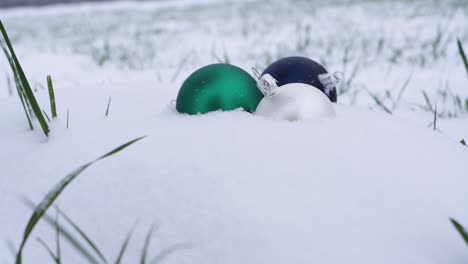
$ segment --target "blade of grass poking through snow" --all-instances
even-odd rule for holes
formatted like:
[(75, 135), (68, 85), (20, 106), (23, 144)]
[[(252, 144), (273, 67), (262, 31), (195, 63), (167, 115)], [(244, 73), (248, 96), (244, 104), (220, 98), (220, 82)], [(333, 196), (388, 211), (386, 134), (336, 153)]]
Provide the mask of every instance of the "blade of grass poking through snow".
[(24, 232), (23, 239), (21, 243), (18, 251), (16, 260), (16, 264), (22, 264), (22, 253), (25, 245), (30, 235), (35, 227), (39, 221), (44, 215), (48, 209), (54, 202), (68, 185), (79, 175), (90, 166), (99, 161), (106, 158), (119, 152), (138, 141), (145, 137), (140, 137), (118, 147), (95, 160), (86, 164), (81, 166), (68, 174), (51, 190), (47, 194), (37, 206), (34, 211), (28, 223)]
[(39, 122), (44, 133), (48, 138), (49, 128), (45, 119), (38, 104), (36, 99), (23, 70), (15, 53), (7, 33), (4, 27), (2, 22), (0, 20), (0, 29), (8, 48), (14, 63), (17, 72), (23, 88), (26, 95), (27, 100), (31, 106), (36, 117)]
[[(62, 224), (58, 223), (58, 227), (60, 231), (60, 234), (75, 250), (78, 253), (87, 260), (88, 263), (92, 263), (95, 264), (99, 263), (88, 250), (85, 249), (85, 248), (72, 233), (65, 228)], [(35, 203), (34, 203), (26, 197), (22, 197), (21, 199), (24, 204), (32, 210), (34, 210), (36, 207)], [(46, 213), (43, 217), (43, 219), (53, 228), (58, 228), (55, 226), (55, 222), (53, 218), (47, 214)], [(15, 256), (16, 256), (16, 251), (14, 252)]]
[(59, 218), (59, 214), (58, 209), (57, 207), (57, 211), (55, 219), (54, 224), (56, 231), (56, 235), (55, 239), (56, 245), (56, 255), (58, 263), (61, 263), (61, 250), (60, 233)]
[(393, 114), (392, 113), (381, 101), (378, 97), (378, 96), (374, 94), (368, 90), (366, 88), (366, 90), (371, 98), (375, 101), (377, 105), (383, 109), (383, 110), (389, 114)]
[(109, 97), (109, 98), (106, 110), (105, 116), (107, 117), (109, 113), (110, 106), (112, 97)]
[(152, 237), (154, 232), (154, 225), (155, 224), (151, 225), (151, 226), (145, 239), (145, 243), (143, 249), (140, 262), (142, 264), (146, 264), (148, 250), (151, 240)]
[(27, 109), (26, 106), (25, 100), (23, 96), (18, 89), (18, 94), (24, 110), (26, 116), (31, 130), (35, 129), (34, 128), (32, 123), (31, 118)]
[(43, 109), (42, 111), (43, 113), (49, 123), (50, 123), (51, 120), (47, 114)]
[(425, 91), (425, 90), (422, 91), (426, 104), (427, 108), (433, 113), (435, 112), (432, 106), (432, 104), (426, 92)]
[(13, 76), (17, 90), (18, 95), (25, 109), (27, 117), (28, 117), (28, 121), (30, 120), (32, 115), (34, 114), (31, 106), (27, 100), (26, 98), (26, 94), (22, 85), (15, 63), (8, 49), (4, 44), (3, 42), (0, 42), (0, 44), (10, 66), (13, 73)]
[(136, 227), (136, 223), (129, 232), (126, 237), (119, 252), (116, 262), (116, 264), (120, 264), (126, 251), (127, 247), (135, 229)]
[(189, 243), (179, 243), (174, 245), (173, 245), (163, 250), (148, 263), (151, 264), (157, 264), (162, 263), (169, 257), (174, 253), (181, 250), (190, 248), (192, 245)]
[(455, 220), (451, 218), (450, 219), (450, 220), (453, 225), (461, 236), (467, 245), (468, 245), (468, 234), (462, 225), (460, 224)]
[(18, 73), (17, 68), (12, 57), (7, 49), (8, 48), (4, 46), (3, 42), (0, 42), (0, 44), (10, 66), (13, 73), (13, 76), (19, 97), (26, 102), (26, 104), (28, 111), (30, 117), (33, 113), (32, 109), (29, 103), (26, 99), (26, 95), (23, 87)]
[(86, 242), (93, 250), (98, 256), (102, 261), (104, 263), (109, 263), (93, 241), (89, 238), (89, 236), (85, 234), (83, 230), (69, 217), (62, 211), (57, 208), (58, 212), (72, 227)]
[(458, 38), (457, 41), (459, 53), (461, 57), (465, 67), (467, 74), (468, 76), (468, 61), (461, 42)]
[(393, 110), (395, 110), (401, 100), (402, 96), (404, 92), (408, 86), (412, 78), (412, 72), (406, 80), (399, 92), (395, 101), (394, 102), (393, 106)]
[(57, 117), (56, 104), (55, 96), (52, 79), (50, 75), (48, 77), (47, 75), (47, 80), (49, 96), (50, 101), (52, 118), (56, 118)]
[(18, 96), (21, 102), (31, 130), (35, 129), (34, 128), (31, 119), (30, 114), (29, 110), (28, 112), (29, 107), (27, 107), (25, 98), (24, 97), (23, 89), (19, 80), (19, 79), (13, 60), (10, 55), (6, 48), (4, 47), (3, 43), (0, 43), (1, 46), (13, 72), (13, 76), (15, 80), (16, 89), (18, 94)]
[(42, 239), (38, 237), (37, 240), (45, 249), (56, 264), (60, 264), (60, 262), (58, 260), (57, 256), (55, 256), (55, 255), (51, 249)]

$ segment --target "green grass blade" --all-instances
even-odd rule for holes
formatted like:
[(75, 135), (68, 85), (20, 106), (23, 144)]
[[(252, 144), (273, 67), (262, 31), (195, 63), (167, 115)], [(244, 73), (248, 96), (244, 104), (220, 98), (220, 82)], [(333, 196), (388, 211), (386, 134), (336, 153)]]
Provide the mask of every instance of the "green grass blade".
[(145, 241), (141, 257), (140, 263), (142, 264), (146, 264), (148, 250), (151, 240), (152, 237), (154, 232), (154, 223), (150, 228), (147, 235), (145, 239)]
[(25, 114), (27, 118), (28, 122), (29, 125), (31, 130), (35, 129), (34, 128), (32, 123), (31, 118), (28, 111), (26, 107), (25, 100), (23, 96), (20, 91), (18, 91), (18, 95), (22, 104)]
[(412, 72), (406, 80), (399, 92), (395, 101), (394, 104), (393, 110), (395, 110), (395, 109), (401, 100), (402, 96), (409, 84), (412, 78)]
[[(60, 235), (79, 253), (86, 259), (88, 263), (98, 264), (99, 262), (93, 256), (78, 240), (72, 233), (65, 228), (62, 224), (58, 223), (58, 227), (60, 231)], [(43, 218), (47, 224), (48, 223), (51, 227), (56, 228), (55, 221), (52, 217), (47, 214), (46, 213), (43, 217)], [(32, 201), (25, 197), (22, 197), (22, 202), (33, 211), (36, 207), (36, 206)]]
[(435, 112), (433, 108), (432, 104), (429, 98), (429, 97), (425, 91), (425, 90), (422, 91), (426, 104), (427, 108), (433, 113)]
[(86, 242), (93, 250), (98, 256), (102, 261), (104, 263), (109, 263), (93, 241), (89, 238), (89, 236), (85, 234), (83, 230), (69, 217), (62, 211), (58, 209), (57, 209), (59, 214), (70, 224), (73, 228)]
[(38, 237), (37, 240), (46, 250), (51, 257), (52, 258), (53, 258), (55, 263), (58, 264), (60, 264), (60, 262), (58, 262), (58, 259), (50, 248), (42, 239)]
[(180, 243), (171, 246), (163, 250), (148, 263), (151, 264), (156, 264), (161, 263), (166, 259), (172, 255), (177, 251), (178, 251), (190, 248), (192, 245), (189, 243)]
[(12, 70), (15, 81), (15, 85), (16, 85), (18, 96), (21, 102), (31, 130), (35, 129), (34, 128), (31, 120), (30, 113), (27, 108), (21, 85), (18, 76), (12, 57), (4, 46), (2, 42), (0, 44), (9, 63)]
[(16, 264), (22, 264), (22, 251), (29, 237), (36, 225), (43, 216), (47, 210), (53, 203), (70, 182), (74, 179), (93, 163), (89, 163), (82, 166), (70, 173), (55, 186), (43, 199), (36, 208), (33, 213), (29, 220), (23, 236), (23, 240), (20, 246), (17, 256)]
[(11, 68), (12, 69), (15, 81), (17, 80), (17, 75), (16, 68), (14, 64), (14, 62), (9, 52), (5, 46), (4, 46), (3, 42), (0, 42), (0, 46), (1, 46), (4, 53)]
[(467, 74), (468, 76), (468, 61), (461, 42), (459, 39), (457, 39), (458, 49), (460, 55), (464, 64)]
[(2, 42), (0, 42), (0, 44), (2, 48), (12, 70), (16, 87), (17, 87), (18, 95), (25, 102), (24, 106), (25, 105), (28, 111), (28, 119), (32, 119), (31, 118), (34, 114), (33, 110), (29, 102), (26, 98), (27, 97), (17, 69), (17, 67), (7, 47), (6, 48)]
[[(24, 88), (20, 79), (17, 68), (13, 59), (7, 47), (5, 47), (4, 43), (0, 41), (0, 44), (10, 66), (13, 73), (14, 80), (17, 88), (18, 94), (19, 96), (25, 98), (26, 96), (24, 89)], [(24, 99), (28, 110), (29, 116), (33, 116), (33, 111), (29, 103), (26, 99)]]
[(451, 218), (450, 219), (450, 220), (453, 225), (461, 236), (467, 245), (468, 245), (468, 234), (462, 225), (460, 224), (455, 220)]
[(56, 251), (57, 263), (60, 264), (61, 262), (61, 248), (60, 233), (59, 216), (59, 212), (57, 208), (57, 210), (56, 217), (54, 223), (54, 224), (56, 231), (56, 235), (55, 239), (56, 245)]
[(47, 77), (47, 82), (48, 86), (49, 96), (50, 101), (52, 118), (56, 118), (57, 116), (56, 103), (55, 96), (52, 79), (50, 75), (48, 76)]
[[(7, 49), (8, 48), (4, 46), (3, 42), (0, 42), (0, 45), (5, 55), (13, 73), (13, 77), (18, 91), (18, 95), (23, 95), (23, 97), (25, 96), (24, 89), (22, 86), (22, 84), (17, 71), (17, 68), (12, 57)], [(31, 115), (32, 113), (32, 109), (30, 109), (30, 105), (28, 103), (28, 110), (30, 110)]]
[(37, 224), (42, 217), (67, 186), (79, 175), (90, 166), (96, 162), (110, 156), (115, 154), (129, 146), (134, 143), (142, 139), (142, 137), (136, 139), (122, 145), (113, 150), (97, 159), (96, 160), (81, 166), (67, 175), (51, 190), (46, 195), (35, 209), (26, 227), (17, 255), (16, 264), (22, 264), (22, 252), (27, 241), (30, 235)]
[(135, 229), (136, 225), (134, 225), (127, 235), (123, 243), (118, 255), (116, 262), (116, 264), (120, 264), (122, 260), (128, 246), (130, 240), (132, 236)]
[(13, 60), (9, 52), (5, 46), (4, 46), (3, 42), (0, 42), (0, 45), (11, 68), (13, 72), (13, 76), (15, 81), (17, 80), (17, 74)]
[(95, 160), (94, 162), (104, 159), (119, 152), (124, 149), (140, 140), (146, 137), (147, 136), (143, 136), (138, 138), (137, 138), (122, 145), (118, 147), (106, 154)]
[(38, 104), (36, 99), (23, 70), (15, 53), (7, 33), (4, 27), (2, 22), (0, 20), (0, 31), (1, 31), (10, 53), (16, 67), (17, 72), (20, 79), (25, 92), (27, 100), (31, 106), (33, 110), (35, 115), (38, 120), (45, 135), (48, 137), (49, 128), (45, 119)]
[(42, 111), (48, 122), (51, 122), (51, 120), (47, 114), (43, 109)]
[(378, 96), (366, 89), (366, 90), (371, 97), (379, 107), (380, 107), (387, 113), (391, 115), (392, 113), (384, 104), (378, 97)]
[(106, 110), (105, 116), (107, 117), (109, 113), (110, 106), (112, 97), (109, 97), (109, 98)]

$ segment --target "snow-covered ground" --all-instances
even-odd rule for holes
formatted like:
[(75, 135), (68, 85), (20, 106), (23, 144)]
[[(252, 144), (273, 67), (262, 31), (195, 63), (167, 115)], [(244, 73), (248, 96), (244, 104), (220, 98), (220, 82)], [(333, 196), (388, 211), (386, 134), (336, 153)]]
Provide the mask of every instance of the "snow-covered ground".
[[(88, 4), (0, 11), (0, 16), (12, 38), (17, 51), (42, 107), (48, 112), (48, 95), (45, 86), (45, 75), (52, 74), (60, 118), (51, 123), (51, 136), (47, 140), (38, 129), (31, 133), (16, 93), (10, 97), (6, 80), (0, 87), (0, 240), (18, 244), (31, 211), (19, 200), (24, 194), (36, 202), (68, 172), (131, 139), (144, 135), (149, 136), (116, 156), (93, 166), (67, 188), (57, 202), (103, 249), (114, 260), (129, 229), (138, 220), (137, 228), (124, 263), (138, 262), (145, 234), (152, 222), (158, 226), (151, 249), (151, 257), (174, 245), (179, 245), (165, 263), (467, 263), (468, 249), (447, 219), (451, 216), (468, 226), (468, 149), (457, 142), (468, 137), (468, 114), (464, 104), (468, 98), (468, 79), (456, 47), (457, 36), (468, 47), (468, 8), (465, 1), (363, 1), (356, 3), (345, 1), (198, 1), (181, 0), (152, 3)], [(289, 55), (304, 55), (320, 61), (331, 71), (342, 71), (346, 76), (340, 87), (336, 119), (318, 123), (274, 121), (238, 111), (194, 116), (178, 115), (171, 104), (185, 78), (199, 67), (220, 61), (232, 63), (248, 70), (252, 67), (262, 69), (275, 59)], [(26, 247), (24, 263), (47, 263), (51, 260), (38, 242), (32, 239)], [(40, 223), (32, 238), (40, 237), (53, 245), (53, 231), (46, 223)], [(84, 263), (82, 259), (64, 243), (64, 263)], [(433, 116), (422, 92), (427, 92), (431, 106), (438, 109), (437, 132), (431, 127)], [(8, 247), (0, 247), (0, 263), (13, 263)], [(0, 73), (11, 76), (6, 60), (0, 59)], [(386, 114), (371, 96), (376, 96), (394, 115)], [(109, 116), (105, 117), (108, 98), (112, 97)], [(67, 108), (70, 114), (68, 130), (65, 125)], [(399, 94), (408, 79), (408, 86)]]

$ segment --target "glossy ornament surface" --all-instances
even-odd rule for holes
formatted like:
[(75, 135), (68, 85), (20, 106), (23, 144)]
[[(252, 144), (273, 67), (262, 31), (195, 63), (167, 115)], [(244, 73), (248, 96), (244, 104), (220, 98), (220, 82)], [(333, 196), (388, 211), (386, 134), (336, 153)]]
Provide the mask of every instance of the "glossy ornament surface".
[(262, 93), (257, 89), (255, 80), (246, 72), (240, 68), (229, 64), (213, 64), (201, 68), (190, 75), (185, 81), (179, 91), (176, 102), (176, 108), (178, 112), (192, 115), (199, 114), (203, 114), (214, 111), (228, 111), (240, 108), (248, 112), (254, 112), (263, 97)]
[(269, 74), (275, 79), (276, 79), (279, 87), (292, 83), (302, 83), (307, 84), (319, 89), (321, 91), (333, 102), (337, 102), (337, 98), (336, 83), (323, 66), (316, 62), (306, 57), (292, 56), (294, 57), (286, 57), (278, 60), (269, 66), (263, 71), (262, 75)]

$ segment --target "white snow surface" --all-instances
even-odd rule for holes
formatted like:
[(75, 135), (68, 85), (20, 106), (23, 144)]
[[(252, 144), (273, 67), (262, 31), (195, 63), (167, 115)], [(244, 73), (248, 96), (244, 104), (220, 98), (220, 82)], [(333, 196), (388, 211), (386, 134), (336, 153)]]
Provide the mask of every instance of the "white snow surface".
[[(72, 183), (56, 203), (85, 230), (110, 260), (114, 260), (128, 231), (137, 223), (124, 263), (138, 263), (146, 233), (152, 223), (156, 223), (157, 229), (150, 248), (150, 258), (170, 248), (175, 249), (162, 263), (325, 263), (406, 263), (410, 264), (467, 263), (468, 249), (447, 218), (452, 217), (468, 226), (468, 149), (457, 142), (468, 137), (468, 118), (464, 112), (454, 118), (439, 118), (436, 131), (428, 127), (433, 114), (416, 109), (410, 102), (422, 103), (421, 89), (434, 97), (439, 91), (440, 83), (450, 83), (450, 88), (463, 98), (468, 97), (468, 81), (453, 46), (447, 46), (443, 59), (432, 61), (425, 66), (413, 64), (410, 54), (394, 65), (376, 55), (375, 61), (365, 62), (354, 87), (369, 83), (368, 89), (381, 95), (388, 89), (397, 92), (412, 71), (413, 79), (401, 103), (392, 116), (380, 111), (361, 88), (338, 98), (335, 119), (318, 122), (293, 122), (272, 120), (240, 111), (216, 112), (199, 116), (179, 115), (171, 104), (186, 76), (197, 68), (213, 62), (211, 50), (204, 41), (231, 32), (223, 41), (234, 63), (247, 68), (264, 64), (265, 50), (275, 50), (273, 59), (290, 52), (288, 38), (278, 37), (275, 48), (260, 40), (268, 34), (259, 24), (269, 20), (268, 16), (250, 19), (259, 27), (242, 37), (234, 19), (227, 28), (214, 22), (211, 30), (195, 27), (193, 35), (184, 35), (193, 42), (177, 40), (177, 34), (162, 33), (169, 44), (157, 46), (167, 52), (137, 70), (114, 58), (101, 68), (83, 49), (70, 50), (70, 45), (88, 41), (96, 43), (102, 40), (99, 34), (92, 41), (82, 33), (54, 40), (43, 26), (66, 17), (64, 25), (79, 19), (82, 13), (103, 12), (109, 16), (83, 23), (112, 24), (121, 12), (125, 12), (134, 4), (120, 3), (105, 11), (105, 4), (3, 11), (6, 27), (11, 26), (18, 53), (31, 83), (44, 83), (47, 73), (53, 76), (60, 118), (51, 122), (51, 135), (47, 140), (38, 129), (30, 132), (18, 98), (0, 89), (0, 241), (10, 240), (18, 246), (31, 211), (21, 201), (20, 196), (26, 196), (37, 202), (69, 172), (127, 141), (143, 135), (147, 137), (124, 151), (92, 166)], [(164, 31), (180, 33), (193, 26), (177, 14), (188, 8), (187, 16), (197, 21), (219, 22), (227, 10), (244, 9), (256, 1), (233, 3), (209, 1), (191, 5), (186, 1), (176, 1), (174, 19), (168, 14), (158, 26)], [(368, 9), (358, 4), (331, 4), (323, 7), (323, 17), (353, 9), (347, 19), (368, 30), (361, 35), (371, 35), (378, 30), (361, 17), (373, 17), (373, 11), (390, 3), (368, 3)], [(41, 221), (25, 249), (24, 263), (51, 263), (51, 259), (36, 240), (39, 236), (53, 246), (54, 230)], [(424, 21), (437, 25), (439, 14), (428, 13), (410, 19), (403, 31), (408, 37)], [(62, 240), (64, 263), (86, 263)], [(406, 22), (404, 14), (391, 19), (383, 16), (381, 26), (395, 27)], [(36, 97), (45, 111), (49, 112), (47, 91), (37, 86)], [(146, 4), (140, 16), (172, 5), (168, 2)], [(463, 39), (467, 38), (466, 23), (452, 23), (449, 28)], [(341, 70), (341, 56), (332, 51), (328, 63), (333, 70)], [(0, 263), (14, 263), (6, 245), (0, 248)], [(296, 28), (296, 21), (292, 19), (277, 29), (281, 36)], [(129, 40), (123, 47), (138, 57), (141, 50)], [(468, 21), (466, 9), (453, 15), (455, 21)], [(326, 43), (335, 43), (328, 34), (336, 32), (329, 29), (320, 33)], [(395, 45), (406, 38), (398, 34), (385, 41)], [(196, 50), (179, 71), (179, 65), (190, 49)], [(450, 103), (439, 99), (439, 109), (451, 111)], [(126, 36), (117, 29), (108, 39), (122, 39)], [(107, 101), (111, 95), (110, 116), (104, 117)], [(138, 24), (129, 19), (124, 31), (129, 31)], [(250, 56), (243, 54), (248, 43), (258, 43), (247, 52)], [(1, 71), (9, 74), (6, 62), (2, 59)], [(70, 114), (69, 129), (65, 128), (67, 108)], [(21, 24), (23, 20), (38, 21), (32, 25)], [(316, 48), (323, 44), (314, 43), (305, 50)], [(205, 30), (206, 36), (195, 38)], [(420, 39), (430, 34), (421, 33)]]

